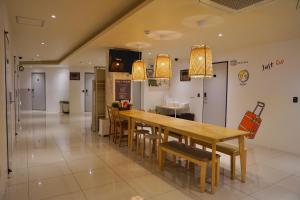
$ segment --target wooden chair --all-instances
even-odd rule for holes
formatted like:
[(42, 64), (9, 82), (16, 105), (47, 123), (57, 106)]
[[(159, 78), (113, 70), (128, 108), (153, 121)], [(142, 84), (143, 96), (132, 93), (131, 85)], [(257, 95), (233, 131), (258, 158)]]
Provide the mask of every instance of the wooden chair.
[[(150, 128), (153, 134), (154, 130), (154, 127), (143, 122), (140, 122), (138, 121), (134, 124), (136, 125), (136, 129), (138, 129), (139, 126), (142, 130), (145, 128)], [(143, 109), (140, 110), (145, 112), (147, 112)]]
[(125, 135), (125, 130), (128, 130), (128, 121), (126, 120), (122, 120), (120, 117), (119, 113), (119, 109), (115, 108), (112, 108), (112, 115), (114, 123), (115, 141), (114, 141), (115, 143), (119, 142), (119, 146), (121, 146), (122, 140), (125, 138), (127, 138), (128, 141), (128, 135), (129, 134)]
[[(173, 141), (169, 141), (171, 142), (166, 142), (161, 144), (159, 148), (159, 166), (162, 171), (164, 169), (165, 153), (169, 153), (176, 156), (181, 157), (199, 166), (200, 168), (200, 192), (204, 192), (205, 190), (206, 176), (206, 170), (208, 165), (211, 164), (212, 153), (210, 152), (192, 147), (179, 142)], [(216, 164), (216, 177), (215, 184), (217, 185), (219, 181), (220, 167), (220, 157), (221, 156), (217, 155)]]
[(110, 125), (109, 123), (109, 133), (108, 138), (109, 136), (109, 143), (111, 139), (112, 136), (113, 138), (113, 142), (115, 138), (114, 139), (115, 135), (115, 131), (114, 124), (115, 124), (113, 120), (112, 111), (112, 107), (108, 105), (107, 104), (107, 108)]
[(150, 141), (149, 142), (149, 154), (151, 159), (152, 157), (152, 153), (156, 151), (157, 157), (158, 160), (158, 152), (159, 146), (162, 141), (161, 130), (156, 129), (158, 128), (153, 127), (152, 132), (152, 134), (150, 134), (144, 135), (144, 137), (139, 139), (143, 141), (142, 144), (141, 149), (142, 147), (142, 153), (143, 159), (145, 156), (146, 140)]
[(134, 132), (135, 137), (136, 141), (136, 148), (138, 155), (139, 153), (141, 144), (140, 146), (140, 144), (142, 139), (145, 138), (146, 135), (150, 134), (150, 132), (151, 131), (142, 129), (138, 130), (140, 129), (135, 129)]

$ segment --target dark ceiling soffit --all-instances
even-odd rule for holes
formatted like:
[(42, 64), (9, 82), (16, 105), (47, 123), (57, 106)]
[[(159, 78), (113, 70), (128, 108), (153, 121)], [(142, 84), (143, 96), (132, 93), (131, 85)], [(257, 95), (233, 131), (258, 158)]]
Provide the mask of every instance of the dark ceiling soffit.
[(92, 41), (102, 34), (103, 33), (109, 30), (117, 25), (147, 5), (153, 1), (154, 0), (142, 0), (140, 3), (140, 1), (135, 4), (127, 10), (123, 12), (119, 15), (117, 16), (105, 25), (95, 32), (91, 34), (88, 38), (84, 40), (78, 45), (73, 48), (59, 59), (58, 60), (38, 61), (21, 61), (20, 64), (27, 65), (44, 64), (51, 65), (55, 65), (59, 64), (75, 52), (86, 45), (88, 43)]

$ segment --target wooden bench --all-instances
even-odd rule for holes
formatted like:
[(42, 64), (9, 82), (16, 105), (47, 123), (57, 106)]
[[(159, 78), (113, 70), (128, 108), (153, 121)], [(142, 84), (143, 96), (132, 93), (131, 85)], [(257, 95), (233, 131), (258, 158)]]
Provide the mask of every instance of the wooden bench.
[[(210, 164), (212, 156), (211, 152), (203, 151), (205, 150), (195, 148), (176, 141), (171, 141), (160, 144), (159, 149), (159, 166), (162, 171), (164, 167), (165, 155), (165, 153), (169, 153), (187, 160), (199, 166), (200, 168), (200, 192), (204, 192), (205, 191), (206, 171), (208, 165)], [(220, 173), (219, 164), (220, 157), (221, 156), (217, 155), (216, 164), (216, 171), (217, 173), (215, 182), (217, 186), (219, 180), (219, 171)]]
[[(231, 175), (231, 179), (235, 179), (236, 163), (236, 156), (239, 156), (240, 154), (238, 146), (232, 145), (233, 144), (223, 143), (219, 143), (218, 145), (217, 143), (216, 149), (217, 151), (225, 154), (230, 156), (230, 160)], [(201, 141), (196, 140), (192, 140), (191, 143), (193, 147), (196, 144), (198, 144), (202, 146), (205, 151), (205, 148), (210, 148), (211, 150), (211, 144)], [(246, 155), (246, 152), (245, 153)]]

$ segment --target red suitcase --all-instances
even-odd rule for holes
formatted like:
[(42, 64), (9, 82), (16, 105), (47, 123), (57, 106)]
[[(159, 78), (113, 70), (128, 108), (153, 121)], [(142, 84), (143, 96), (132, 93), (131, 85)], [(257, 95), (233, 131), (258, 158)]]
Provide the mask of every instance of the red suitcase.
[[(253, 112), (249, 111), (246, 112), (239, 126), (239, 130), (248, 131), (249, 133), (249, 135), (245, 136), (249, 139), (254, 139), (262, 121), (262, 120), (260, 116), (265, 107), (265, 104), (261, 102), (257, 102), (257, 104)], [(255, 114), (259, 107), (260, 109), (260, 110), (258, 114)]]

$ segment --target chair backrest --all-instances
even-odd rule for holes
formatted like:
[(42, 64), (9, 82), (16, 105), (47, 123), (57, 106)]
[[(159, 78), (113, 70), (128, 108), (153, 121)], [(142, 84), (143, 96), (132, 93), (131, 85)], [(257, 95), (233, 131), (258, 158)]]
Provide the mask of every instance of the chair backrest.
[(121, 121), (119, 113), (119, 109), (117, 108), (113, 108), (111, 109), (112, 117), (113, 121), (117, 126), (121, 124)]
[(112, 111), (112, 107), (108, 105), (107, 106), (108, 115), (110, 123), (114, 122), (113, 121)]

